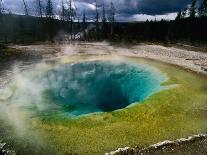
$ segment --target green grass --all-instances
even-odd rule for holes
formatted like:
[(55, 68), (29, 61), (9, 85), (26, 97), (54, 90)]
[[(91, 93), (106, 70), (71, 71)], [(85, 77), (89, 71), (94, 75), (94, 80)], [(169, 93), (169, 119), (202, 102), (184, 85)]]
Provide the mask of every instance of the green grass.
[(75, 119), (64, 118), (53, 116), (44, 116), (40, 118), (34, 118), (33, 130), (44, 130), (44, 139), (57, 150), (59, 154), (75, 153), (80, 154), (102, 154), (121, 147), (132, 146), (136, 146), (143, 147), (163, 140), (170, 139), (171, 140), (199, 133), (205, 133), (207, 130), (207, 81), (207, 77), (188, 72), (177, 67), (161, 63), (139, 59), (131, 58), (126, 58), (133, 61), (137, 61), (153, 65), (158, 68), (169, 77), (169, 81), (164, 84), (177, 84), (177, 86), (173, 88), (157, 93), (142, 103), (136, 105), (125, 109), (108, 113), (95, 114)]

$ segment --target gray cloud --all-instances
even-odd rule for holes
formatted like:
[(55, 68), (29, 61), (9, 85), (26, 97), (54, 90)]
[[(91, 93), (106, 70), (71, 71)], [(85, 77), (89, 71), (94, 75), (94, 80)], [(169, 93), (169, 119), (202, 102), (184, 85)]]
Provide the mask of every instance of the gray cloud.
[[(169, 16), (173, 19), (172, 13), (174, 13), (181, 9), (185, 8), (190, 4), (192, 0), (112, 0), (116, 8), (116, 10), (117, 16), (116, 14), (117, 19), (123, 21), (127, 21), (136, 19), (135, 16), (140, 18), (141, 19), (145, 19), (145, 17), (149, 16), (150, 18), (154, 17), (158, 15), (162, 15), (168, 19), (169, 18), (165, 15), (171, 15)], [(94, 0), (75, 0), (75, 4), (77, 8), (77, 14), (81, 19), (81, 15), (85, 9), (88, 18), (92, 18), (94, 15), (95, 11)], [(23, 5), (22, 0), (3, 0), (4, 4), (5, 7), (15, 13), (23, 13)], [(108, 11), (110, 7), (111, 0), (97, 0), (99, 7), (99, 12), (101, 12), (101, 7), (104, 2), (105, 6), (107, 12)], [(28, 4), (30, 7), (30, 11), (33, 15), (34, 14), (35, 10), (35, 0), (26, 0)], [(60, 0), (53, 0), (55, 13), (58, 13), (60, 8)], [(45, 4), (46, 1), (47, 0), (43, 0)], [(198, 0), (199, 3), (202, 0)], [(141, 18), (141, 15), (143, 15), (143, 18)], [(66, 3), (67, 0), (65, 0)]]

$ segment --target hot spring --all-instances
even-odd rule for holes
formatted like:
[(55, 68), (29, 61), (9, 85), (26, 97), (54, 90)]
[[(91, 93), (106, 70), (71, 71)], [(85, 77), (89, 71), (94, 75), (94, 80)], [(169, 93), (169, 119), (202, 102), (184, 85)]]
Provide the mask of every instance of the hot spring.
[(202, 133), (206, 131), (206, 114), (202, 109), (206, 109), (207, 93), (207, 78), (165, 63), (132, 57), (119, 56), (115, 55), (86, 55), (63, 57), (52, 60), (45, 60), (41, 63), (32, 66), (23, 71), (16, 69), (13, 78), (0, 91), (0, 130), (3, 136), (3, 140), (15, 148), (18, 154), (98, 154), (102, 154), (121, 147), (132, 146), (138, 146), (140, 147), (164, 140), (171, 140), (191, 135), (197, 133)]
[[(58, 111), (69, 116), (78, 116), (98, 112), (109, 112), (126, 108), (132, 104), (141, 102), (151, 95), (164, 88), (160, 85), (167, 79), (164, 75), (154, 68), (147, 65), (120, 61), (106, 61), (89, 61), (70, 63), (58, 63), (48, 68), (46, 63), (43, 67), (22, 73), (15, 78), (15, 82), (10, 83), (10, 87), (8, 88), (4, 97), (12, 103), (21, 107), (32, 109), (32, 111)], [(47, 68), (46, 70), (42, 68)]]

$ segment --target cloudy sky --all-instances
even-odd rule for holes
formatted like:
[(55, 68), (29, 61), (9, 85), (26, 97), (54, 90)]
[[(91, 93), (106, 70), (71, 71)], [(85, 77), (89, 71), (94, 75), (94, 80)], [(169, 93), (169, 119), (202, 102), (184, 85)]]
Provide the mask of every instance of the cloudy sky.
[[(191, 4), (192, 0), (101, 0), (97, 0), (98, 5), (100, 6), (104, 3), (107, 11), (110, 7), (110, 2), (112, 1), (114, 4), (116, 8), (116, 20), (119, 21), (137, 21), (152, 20), (156, 18), (157, 20), (164, 19), (174, 19), (178, 10), (185, 8)], [(88, 17), (88, 18), (92, 18), (94, 16), (95, 10), (94, 0), (74, 0), (77, 11), (78, 16), (81, 17), (83, 10), (85, 10)], [(11, 12), (21, 14), (23, 13), (23, 5), (22, 0), (3, 0), (4, 7)], [(25, 0), (28, 4), (30, 12), (30, 14), (34, 14), (35, 10), (36, 3), (35, 1), (37, 0)], [(54, 9), (56, 13), (58, 13), (60, 9), (60, 4), (61, 0), (52, 0), (54, 4)], [(102, 10), (101, 8), (100, 8), (99, 9), (100, 14)], [(45, 3), (47, 1), (45, 0), (41, 0)], [(200, 1), (202, 0), (198, 0), (198, 4)], [(64, 0), (65, 2), (68, 0)]]

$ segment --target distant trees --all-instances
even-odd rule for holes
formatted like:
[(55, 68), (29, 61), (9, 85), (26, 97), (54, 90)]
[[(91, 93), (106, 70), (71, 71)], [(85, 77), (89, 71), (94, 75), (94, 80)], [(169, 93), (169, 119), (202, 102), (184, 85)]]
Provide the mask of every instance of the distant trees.
[(196, 9), (196, 0), (192, 0), (192, 2), (189, 8), (188, 9), (184, 9), (180, 11), (178, 11), (177, 15), (176, 20), (187, 18), (193, 19), (197, 17), (200, 18), (207, 17), (207, 0), (203, 0), (203, 1), (198, 9), (197, 7)]
[[(39, 18), (31, 16), (27, 17), (18, 15), (4, 14), (0, 8), (0, 13), (4, 22), (0, 22), (0, 42), (22, 43), (26, 42), (43, 41), (51, 41), (55, 38), (59, 39), (59, 34), (61, 34), (60, 40), (66, 39), (66, 36), (71, 39), (95, 40), (105, 39), (129, 41), (135, 40), (138, 41), (159, 41), (174, 42), (181, 41), (203, 42), (207, 43), (207, 33), (206, 29), (207, 25), (207, 0), (204, 0), (197, 9), (196, 1), (194, 0), (188, 9), (184, 9), (179, 11), (176, 18), (177, 21), (151, 21), (132, 23), (122, 23), (116, 22), (116, 9), (113, 2), (98, 3), (98, 1), (93, 0), (94, 2), (95, 8), (93, 17), (91, 22), (91, 16), (87, 17), (87, 13), (84, 9), (80, 22), (82, 23), (77, 22), (78, 18), (76, 15), (77, 10), (75, 6), (74, 0), (60, 0), (60, 10), (59, 14), (61, 20), (55, 18), (56, 13), (54, 4), (55, 0), (32, 0), (36, 2), (36, 14)], [(33, 12), (28, 12), (27, 2), (30, 0), (22, 0), (25, 9), (25, 15), (31, 14)], [(62, 37), (62, 32), (69, 34)], [(0, 7), (2, 9), (2, 3), (0, 3)], [(33, 8), (30, 5), (29, 8)]]
[(28, 10), (28, 6), (25, 0), (21, 0), (23, 1), (24, 8), (24, 12), (27, 17), (29, 14)]
[[(74, 0), (60, 0), (60, 7), (59, 16), (62, 21), (63, 27), (67, 29), (67, 31), (70, 35), (70, 39), (74, 39), (77, 32), (81, 30), (84, 34), (82, 35), (85, 40), (90, 37), (97, 40), (103, 39), (109, 37), (113, 38), (114, 33), (115, 13), (115, 7), (113, 2), (105, 4), (99, 5), (98, 0), (94, 0), (95, 9), (94, 14), (94, 24), (88, 24), (87, 18), (86, 11), (83, 12), (82, 23), (77, 22), (78, 17), (76, 17), (76, 13), (77, 9), (76, 9)], [(55, 0), (33, 0), (35, 9), (30, 12), (29, 8), (33, 8), (29, 4), (29, 0), (22, 0), (24, 11), (24, 15), (28, 16), (31, 15), (35, 15), (41, 18), (37, 18), (36, 22), (38, 22), (36, 29), (32, 29), (36, 34), (36, 38), (40, 38), (44, 35), (38, 32), (45, 32), (44, 38), (51, 39), (54, 37), (54, 29), (58, 26), (55, 19), (56, 15), (54, 3)], [(26, 26), (31, 22), (28, 17), (28, 21), (24, 20), (24, 22), (17, 22), (22, 26), (19, 26), (19, 33), (21, 30), (21, 35), (30, 29)], [(0, 0), (0, 17), (2, 13), (2, 7), (1, 2), (4, 0)], [(23, 19), (25, 17), (21, 16), (23, 17), (18, 17)]]

